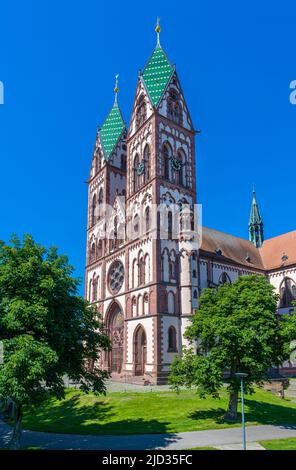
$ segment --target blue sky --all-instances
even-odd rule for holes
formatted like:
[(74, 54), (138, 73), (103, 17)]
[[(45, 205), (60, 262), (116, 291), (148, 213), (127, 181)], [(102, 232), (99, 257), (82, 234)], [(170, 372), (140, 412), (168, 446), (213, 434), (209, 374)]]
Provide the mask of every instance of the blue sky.
[(289, 103), (289, 83), (296, 78), (295, 41), (296, 2), (254, 2), (186, 1), (112, 2), (61, 0), (20, 2), (12, 0), (1, 4), (0, 21), (0, 77), (5, 89), (5, 103), (0, 108), (0, 153), (1, 159), (0, 238), (7, 240), (12, 232), (20, 233), (29, 232), (42, 244), (58, 246), (77, 268), (77, 274), (83, 276), (85, 257), (87, 190), (86, 184), (97, 125), (103, 121), (113, 102), (114, 74), (120, 73), (119, 103), (125, 119), (128, 124), (139, 69), (144, 66), (155, 45), (155, 17), (160, 15), (162, 28), (161, 43), (171, 62), (175, 63), (195, 126), (202, 131), (196, 142), (197, 180), (198, 202), (203, 203), (203, 222), (207, 226), (246, 238), (252, 188), (255, 184), (268, 238), (296, 228), (295, 224), (296, 116), (296, 107)]

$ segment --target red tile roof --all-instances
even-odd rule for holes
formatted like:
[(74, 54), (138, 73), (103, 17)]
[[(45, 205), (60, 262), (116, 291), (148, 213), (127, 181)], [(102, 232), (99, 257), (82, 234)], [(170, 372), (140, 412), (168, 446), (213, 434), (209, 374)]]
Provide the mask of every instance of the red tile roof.
[[(213, 255), (222, 261), (227, 260), (231, 262), (251, 268), (267, 271), (296, 264), (296, 231), (290, 232), (274, 238), (266, 240), (261, 248), (257, 249), (250, 241), (215, 230), (203, 227), (202, 234), (201, 254), (209, 254)], [(222, 250), (220, 255), (218, 250)]]
[(292, 231), (282, 235), (269, 239), (265, 241), (260, 249), (259, 249), (262, 260), (266, 270), (270, 270), (278, 268), (296, 264), (296, 231)]

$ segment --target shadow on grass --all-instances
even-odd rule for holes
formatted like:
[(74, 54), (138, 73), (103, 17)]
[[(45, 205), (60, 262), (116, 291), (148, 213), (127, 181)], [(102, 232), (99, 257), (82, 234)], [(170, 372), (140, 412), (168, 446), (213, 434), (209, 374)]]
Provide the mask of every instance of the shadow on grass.
[[(282, 406), (279, 404), (272, 404), (249, 399), (245, 399), (245, 404), (246, 408), (245, 413), (245, 419), (248, 424), (278, 425), (287, 428), (296, 429), (296, 408), (287, 406), (286, 404)], [(190, 418), (196, 420), (209, 420), (219, 425), (235, 425), (241, 422), (241, 413), (238, 413), (238, 418), (236, 422), (226, 420), (224, 417), (225, 413), (225, 409), (220, 408), (216, 409), (203, 410), (192, 412), (189, 416)]]
[[(39, 445), (43, 448), (67, 449), (71, 448), (96, 449), (153, 449), (157, 447), (164, 447), (172, 442), (176, 442), (179, 438), (173, 433), (168, 433), (168, 423), (148, 418), (135, 418), (123, 420), (116, 420), (116, 415), (111, 404), (104, 401), (82, 406), (78, 396), (70, 399), (38, 408), (27, 408), (23, 422), (24, 429), (46, 433), (52, 433), (52, 435), (40, 440), (31, 440), (34, 436), (29, 432), (25, 433), (25, 443), (31, 445)], [(131, 434), (139, 434), (136, 441), (129, 442)], [(160, 434), (157, 436), (144, 437), (144, 434)], [(53, 433), (73, 435), (62, 437)], [(116, 436), (120, 435), (120, 439)]]

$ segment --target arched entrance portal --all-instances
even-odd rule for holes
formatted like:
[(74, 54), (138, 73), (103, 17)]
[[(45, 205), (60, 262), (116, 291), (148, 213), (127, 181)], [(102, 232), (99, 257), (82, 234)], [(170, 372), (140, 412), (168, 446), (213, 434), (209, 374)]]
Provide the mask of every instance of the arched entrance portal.
[(120, 307), (116, 302), (111, 307), (109, 314), (108, 329), (112, 348), (109, 354), (109, 371), (117, 373), (121, 373), (123, 364), (123, 357), (124, 335), (124, 318), (123, 313)]
[(146, 351), (146, 334), (144, 328), (140, 325), (135, 332), (134, 339), (134, 348), (135, 370), (135, 375), (138, 376), (144, 375), (145, 369), (147, 352)]

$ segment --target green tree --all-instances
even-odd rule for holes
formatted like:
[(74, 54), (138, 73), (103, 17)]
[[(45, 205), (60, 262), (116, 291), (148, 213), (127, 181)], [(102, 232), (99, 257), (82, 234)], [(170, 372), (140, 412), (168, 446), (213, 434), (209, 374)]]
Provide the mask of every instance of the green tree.
[(225, 380), (225, 372), (229, 375), (228, 381), (229, 403), (225, 418), (231, 420), (237, 420), (237, 411), (239, 387), (239, 382), (235, 375), (238, 371), (249, 374), (245, 380), (245, 388), (247, 392), (252, 393), (252, 384), (260, 385), (267, 377), (268, 368), (279, 365), (289, 358), (291, 351), (290, 341), (296, 338), (296, 325), (295, 314), (280, 317), (276, 314), (277, 306), (277, 297), (272, 286), (268, 282), (264, 276), (251, 275), (239, 277), (232, 285), (224, 284), (214, 289), (204, 289), (199, 299), (199, 309), (195, 312), (187, 329), (185, 335), (191, 344), (189, 348), (185, 349), (182, 357), (176, 359), (172, 365), (169, 381), (177, 391), (180, 386), (195, 387), (200, 396), (204, 397), (209, 394), (217, 398)]
[(22, 409), (24, 405), (36, 405), (52, 394), (61, 400), (64, 396), (64, 386), (63, 375), (78, 383), (81, 389), (87, 392), (91, 390), (97, 393), (105, 393), (105, 380), (108, 374), (96, 365), (91, 370), (87, 365), (91, 359), (97, 364), (99, 360), (100, 351), (109, 348), (109, 341), (104, 332), (102, 321), (93, 307), (78, 295), (79, 280), (73, 277), (73, 267), (69, 264), (66, 256), (59, 255), (56, 248), (47, 249), (34, 242), (31, 236), (26, 235), (22, 242), (15, 236), (10, 244), (0, 243), (0, 338), (4, 347), (4, 360), (0, 367), (0, 397), (13, 400), (15, 417), (12, 444), (14, 448), (20, 448)]

